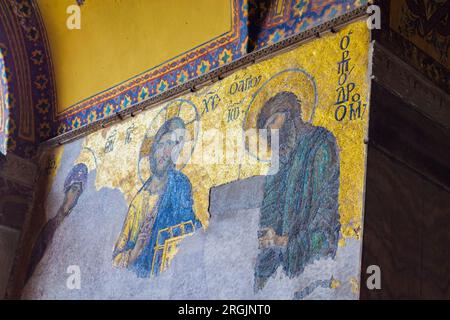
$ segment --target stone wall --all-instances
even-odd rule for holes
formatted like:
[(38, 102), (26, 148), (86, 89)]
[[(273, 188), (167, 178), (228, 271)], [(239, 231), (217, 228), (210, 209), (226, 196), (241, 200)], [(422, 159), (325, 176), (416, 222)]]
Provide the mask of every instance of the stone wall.
[(34, 184), (34, 180), (36, 169), (35, 165), (29, 161), (10, 154), (6, 157), (2, 157), (0, 161), (0, 263), (0, 299), (4, 296), (7, 288), (11, 270), (13, 266), (16, 255), (16, 250), (18, 247), (22, 229), (26, 218), (30, 213), (29, 211), (33, 202)]

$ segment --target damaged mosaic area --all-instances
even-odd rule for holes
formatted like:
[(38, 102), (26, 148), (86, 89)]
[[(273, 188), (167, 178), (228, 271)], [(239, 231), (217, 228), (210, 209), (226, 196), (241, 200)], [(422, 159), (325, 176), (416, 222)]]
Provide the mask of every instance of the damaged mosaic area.
[[(41, 153), (41, 167), (45, 168), (39, 194), (44, 204), (41, 208), (48, 220), (39, 232), (31, 253), (29, 280), (23, 294), (24, 298), (106, 299), (110, 298), (155, 299), (358, 299), (363, 202), (368, 114), (368, 71), (369, 33), (364, 20), (290, 51), (240, 70), (221, 81), (176, 99), (76, 141)], [(279, 139), (269, 136), (259, 139), (259, 148), (252, 148), (242, 132), (279, 129)], [(81, 267), (81, 290), (67, 290), (67, 266)], [(264, 152), (261, 142), (270, 148), (279, 145), (279, 158), (274, 172), (272, 152)]]

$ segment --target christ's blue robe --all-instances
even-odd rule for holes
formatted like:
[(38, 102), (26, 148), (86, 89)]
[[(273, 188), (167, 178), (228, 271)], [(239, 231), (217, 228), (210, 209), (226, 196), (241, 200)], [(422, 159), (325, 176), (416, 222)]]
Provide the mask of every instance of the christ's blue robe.
[[(138, 277), (144, 278), (159, 275), (162, 265), (162, 250), (158, 250), (155, 256), (155, 246), (159, 245), (163, 246), (165, 241), (184, 234), (192, 234), (196, 229), (202, 226), (196, 217), (193, 210), (192, 188), (188, 177), (181, 172), (174, 169), (169, 169), (167, 182), (164, 192), (159, 198), (156, 204), (156, 213), (152, 227), (150, 237), (140, 254), (133, 262), (128, 263), (127, 268), (135, 272)], [(124, 236), (126, 243), (122, 246), (116, 246), (115, 252), (113, 256), (117, 256), (121, 253), (131, 250), (135, 247), (138, 232), (131, 230)], [(174, 227), (172, 236), (167, 232), (162, 232), (157, 244), (159, 232), (170, 227)], [(140, 199), (141, 193), (148, 192), (146, 188), (147, 182), (138, 193), (135, 199)], [(144, 212), (141, 216), (148, 215), (147, 211), (153, 208), (137, 208)], [(180, 227), (175, 227), (185, 223), (185, 229), (183, 233)], [(146, 207), (145, 203), (139, 206)], [(135, 236), (131, 236), (134, 232)]]

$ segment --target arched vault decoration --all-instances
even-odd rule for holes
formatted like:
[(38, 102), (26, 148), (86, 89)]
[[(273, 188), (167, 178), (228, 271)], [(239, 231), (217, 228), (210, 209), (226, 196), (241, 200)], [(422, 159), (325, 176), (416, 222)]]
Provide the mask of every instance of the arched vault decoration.
[(8, 129), (7, 124), (7, 120), (9, 117), (9, 107), (8, 98), (9, 94), (7, 76), (8, 78), (5, 62), (5, 57), (7, 54), (7, 49), (4, 44), (0, 43), (0, 105), (0, 152), (4, 155), (6, 155), (7, 151)]
[(53, 136), (52, 124), (54, 120), (53, 116), (56, 103), (52, 66), (44, 27), (35, 0), (8, 0), (0, 2), (0, 99), (0, 152), (5, 155), (10, 152), (25, 158), (33, 156), (39, 143)]

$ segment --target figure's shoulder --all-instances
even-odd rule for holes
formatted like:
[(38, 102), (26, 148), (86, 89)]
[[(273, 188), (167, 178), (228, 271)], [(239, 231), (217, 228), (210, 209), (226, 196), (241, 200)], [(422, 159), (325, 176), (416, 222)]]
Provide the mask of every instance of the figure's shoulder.
[(329, 130), (323, 127), (316, 127), (317, 133), (320, 137), (320, 142), (317, 147), (315, 154), (315, 158), (321, 161), (325, 159), (329, 159), (333, 163), (337, 162), (339, 158), (339, 150), (336, 138)]
[(178, 184), (178, 183), (183, 184), (189, 184), (190, 186), (190, 181), (188, 177), (185, 174), (178, 170), (171, 170), (169, 174), (170, 174), (171, 178)]
[(169, 185), (169, 189), (171, 193), (174, 192), (177, 196), (183, 198), (184, 200), (186, 196), (190, 198), (191, 196), (192, 190), (192, 186), (188, 177), (183, 173), (177, 170), (171, 170), (169, 173), (169, 178), (170, 180)]
[(320, 137), (322, 141), (323, 141), (329, 145), (335, 147), (336, 145), (336, 139), (333, 133), (327, 129), (323, 127), (319, 126), (314, 126), (314, 135)]
[(146, 183), (144, 183), (144, 184), (136, 193), (132, 199), (129, 207), (131, 208), (133, 208), (139, 205), (137, 204), (141, 202), (143, 197), (145, 193), (149, 193), (148, 192), (145, 187), (146, 187)]

